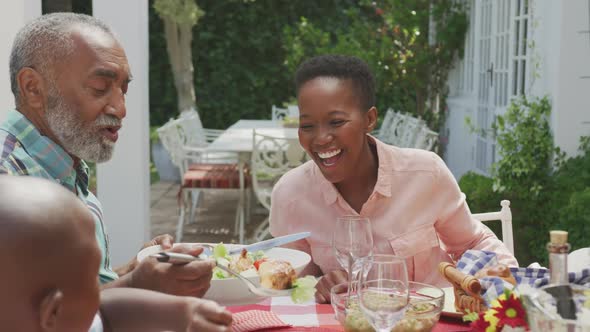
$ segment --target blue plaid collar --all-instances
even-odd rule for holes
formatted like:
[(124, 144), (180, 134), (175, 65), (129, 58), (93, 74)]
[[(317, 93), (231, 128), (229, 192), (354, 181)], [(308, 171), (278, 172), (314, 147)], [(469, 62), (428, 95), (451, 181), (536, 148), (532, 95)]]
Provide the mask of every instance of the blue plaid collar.
[(59, 145), (47, 137), (42, 135), (36, 127), (21, 113), (15, 110), (10, 110), (6, 120), (0, 127), (16, 137), (28, 154), (37, 162), (55, 179), (75, 193), (77, 183), (85, 196), (88, 194), (88, 167), (84, 161), (80, 160), (78, 167), (74, 170), (74, 161), (70, 155)]

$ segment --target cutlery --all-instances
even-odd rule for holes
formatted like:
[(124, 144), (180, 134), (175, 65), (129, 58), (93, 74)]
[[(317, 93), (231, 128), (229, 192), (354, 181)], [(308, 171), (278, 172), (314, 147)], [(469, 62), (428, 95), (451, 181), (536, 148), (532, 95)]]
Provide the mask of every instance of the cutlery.
[(266, 240), (248, 245), (228, 250), (228, 255), (233, 255), (238, 254), (245, 250), (249, 252), (253, 252), (261, 250), (265, 250), (292, 242), (309, 237), (312, 234), (309, 232), (303, 232), (277, 237), (272, 239)]

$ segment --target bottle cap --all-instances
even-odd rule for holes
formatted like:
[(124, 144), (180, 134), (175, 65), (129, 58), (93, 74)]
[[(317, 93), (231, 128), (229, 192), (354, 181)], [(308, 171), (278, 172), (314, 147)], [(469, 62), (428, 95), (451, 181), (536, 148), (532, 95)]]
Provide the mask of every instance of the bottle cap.
[(568, 231), (554, 230), (550, 232), (550, 242), (554, 244), (566, 244), (568, 240)]

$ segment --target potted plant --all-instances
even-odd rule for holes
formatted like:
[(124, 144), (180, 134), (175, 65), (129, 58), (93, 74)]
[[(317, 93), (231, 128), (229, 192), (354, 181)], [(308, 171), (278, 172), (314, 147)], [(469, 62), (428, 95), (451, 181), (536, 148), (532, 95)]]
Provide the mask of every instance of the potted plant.
[(151, 157), (152, 161), (155, 166), (158, 175), (160, 180), (165, 181), (180, 182), (180, 173), (178, 168), (172, 162), (171, 157), (169, 153), (164, 147), (162, 143), (159, 138), (157, 131), (157, 127), (150, 127), (150, 137)]

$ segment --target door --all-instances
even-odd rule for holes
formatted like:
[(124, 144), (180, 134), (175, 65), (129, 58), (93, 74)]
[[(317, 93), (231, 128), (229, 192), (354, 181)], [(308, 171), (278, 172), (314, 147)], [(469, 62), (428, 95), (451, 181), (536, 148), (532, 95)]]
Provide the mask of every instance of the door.
[(477, 93), (476, 124), (478, 129), (476, 134), (474, 166), (476, 171), (485, 174), (489, 174), (491, 165), (496, 159), (496, 151), (495, 141), (491, 131), (491, 126), (497, 114), (503, 114), (509, 100), (511, 64), (510, 57), (511, 15), (514, 3), (522, 0), (478, 0), (476, 4), (479, 13), (478, 20), (474, 23), (478, 24), (477, 45), (478, 50)]

